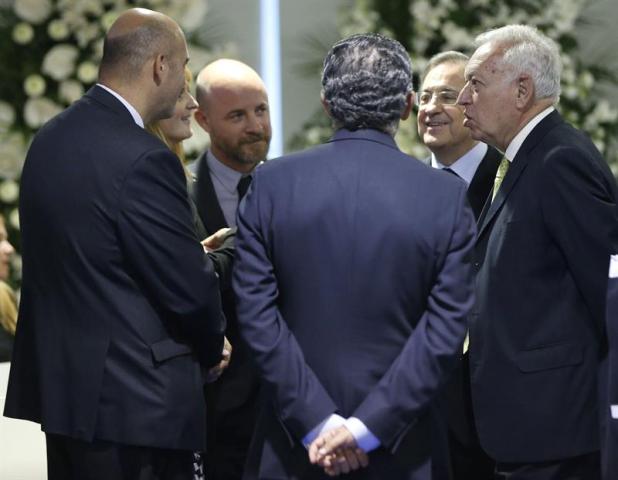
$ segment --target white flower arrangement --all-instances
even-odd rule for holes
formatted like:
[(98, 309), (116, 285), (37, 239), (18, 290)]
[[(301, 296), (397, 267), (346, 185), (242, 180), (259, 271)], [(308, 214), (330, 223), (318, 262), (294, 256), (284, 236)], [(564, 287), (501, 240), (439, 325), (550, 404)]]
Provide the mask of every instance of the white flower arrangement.
[[(193, 31), (202, 25), (208, 4), (207, 0), (0, 0), (0, 63), (3, 67), (3, 81), (0, 85), (0, 213), (4, 214), (12, 241), (19, 246), (19, 218), (16, 204), (19, 190), (18, 181), (28, 145), (34, 133), (46, 122), (81, 97), (97, 79), (99, 62), (102, 55), (104, 34), (122, 11), (134, 7), (144, 7), (163, 12), (175, 18), (190, 38)], [(212, 51), (189, 44), (195, 71), (205, 64), (194, 63), (214, 57)], [(15, 254), (12, 283), (18, 287), (20, 275), (20, 256)], [(197, 137), (191, 145), (193, 149), (203, 148), (208, 138)]]
[[(29, 139), (43, 123), (76, 100), (96, 81), (98, 74), (98, 64), (102, 54), (104, 34), (121, 12), (129, 8), (139, 6), (160, 11), (174, 17), (188, 34), (202, 25), (208, 4), (206, 0), (9, 0), (0, 3), (0, 15), (8, 20), (0, 28), (0, 61), (7, 70), (13, 65), (20, 65), (14, 72), (23, 72), (21, 79), (0, 90), (0, 152), (6, 150), (8, 154), (0, 154), (1, 176), (18, 177), (24, 157), (23, 152), (18, 156), (14, 138), (7, 134), (12, 131), (19, 132), (27, 143)], [(206, 48), (196, 47), (196, 55), (202, 59), (213, 55)]]

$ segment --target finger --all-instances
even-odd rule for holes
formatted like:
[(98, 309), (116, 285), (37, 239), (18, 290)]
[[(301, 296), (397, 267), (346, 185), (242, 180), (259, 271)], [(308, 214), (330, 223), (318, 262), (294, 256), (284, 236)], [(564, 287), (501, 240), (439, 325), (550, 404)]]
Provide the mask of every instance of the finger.
[(350, 470), (352, 471), (356, 470), (360, 468), (360, 463), (355, 451), (350, 449), (344, 449), (342, 453), (345, 457)]
[(368, 466), (369, 464), (369, 459), (367, 453), (363, 450), (359, 448), (357, 448), (356, 450), (355, 448), (355, 453), (360, 464), (363, 468)]
[(350, 465), (349, 465), (347, 457), (344, 450), (337, 450), (337, 452), (336, 461), (338, 465), (341, 472), (342, 473), (346, 474), (350, 472)]
[(335, 454), (333, 454), (328, 456), (328, 463), (326, 466), (325, 471), (330, 471), (330, 475), (332, 476), (336, 476), (340, 474), (341, 472), (341, 467), (339, 463), (338, 458)]
[(319, 455), (323, 456), (333, 452), (344, 444), (347, 437), (346, 432), (347, 430), (342, 431), (338, 429), (334, 429), (332, 435), (326, 438), (323, 446), (319, 450)]

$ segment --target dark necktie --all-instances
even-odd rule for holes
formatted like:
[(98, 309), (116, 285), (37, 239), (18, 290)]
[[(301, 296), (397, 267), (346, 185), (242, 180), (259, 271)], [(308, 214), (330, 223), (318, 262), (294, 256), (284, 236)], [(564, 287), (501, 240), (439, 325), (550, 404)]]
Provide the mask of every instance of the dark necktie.
[(455, 171), (448, 167), (443, 167), (442, 170), (451, 174), (458, 178), (461, 178)]
[(238, 198), (239, 202), (240, 202), (246, 193), (252, 180), (251, 174), (246, 176), (243, 176), (239, 181), (237, 185)]

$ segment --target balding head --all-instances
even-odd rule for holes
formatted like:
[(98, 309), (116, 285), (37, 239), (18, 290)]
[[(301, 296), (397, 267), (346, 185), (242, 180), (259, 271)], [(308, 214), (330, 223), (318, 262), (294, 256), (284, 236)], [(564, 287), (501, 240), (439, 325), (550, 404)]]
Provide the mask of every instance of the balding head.
[(201, 108), (207, 109), (208, 98), (212, 97), (213, 92), (221, 89), (226, 90), (235, 89), (239, 90), (246, 89), (260, 89), (266, 92), (265, 86), (262, 80), (255, 70), (240, 61), (229, 59), (219, 59), (209, 64), (199, 72), (196, 82), (196, 98)]
[(200, 126), (209, 134), (211, 142), (210, 150), (217, 159), (231, 168), (244, 173), (251, 171), (259, 161), (265, 160), (271, 136), (271, 130), (268, 106), (268, 99), (264, 83), (257, 73), (250, 67), (239, 61), (227, 59), (220, 59), (206, 66), (199, 74), (196, 81), (196, 98), (200, 107), (194, 115)]
[(138, 110), (145, 123), (150, 123), (172, 115), (176, 100), (184, 88), (184, 67), (188, 59), (187, 50), (184, 34), (176, 22), (164, 14), (143, 8), (135, 8), (126, 11), (118, 17), (109, 30), (105, 38), (103, 55), (99, 72), (99, 82), (109, 87), (121, 95)]
[(145, 63), (159, 53), (170, 55), (177, 49), (184, 44), (184, 36), (179, 26), (170, 18), (158, 12), (141, 8), (133, 8), (120, 15), (110, 28), (104, 40), (104, 49), (100, 67), (100, 78), (105, 79), (111, 77), (133, 78), (140, 73)]

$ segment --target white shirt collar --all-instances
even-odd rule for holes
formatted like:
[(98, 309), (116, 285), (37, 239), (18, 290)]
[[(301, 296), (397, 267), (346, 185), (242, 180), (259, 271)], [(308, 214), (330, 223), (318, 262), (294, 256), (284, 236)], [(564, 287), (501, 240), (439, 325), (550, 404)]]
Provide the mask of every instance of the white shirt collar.
[(505, 156), (509, 162), (512, 162), (527, 137), (536, 126), (547, 116), (554, 111), (554, 107), (550, 106), (538, 114), (529, 121), (517, 134), (509, 144), (505, 152)]
[(449, 166), (444, 165), (439, 162), (433, 153), (431, 155), (431, 164), (433, 168), (449, 168), (453, 171), (469, 185), (473, 178), (480, 163), (488, 150), (488, 146), (484, 143), (478, 142), (475, 146)]
[(107, 91), (119, 100), (127, 109), (131, 115), (136, 124), (142, 128), (144, 128), (144, 123), (142, 118), (135, 108), (119, 94), (113, 90), (103, 84), (97, 83), (96, 85), (102, 88)]

